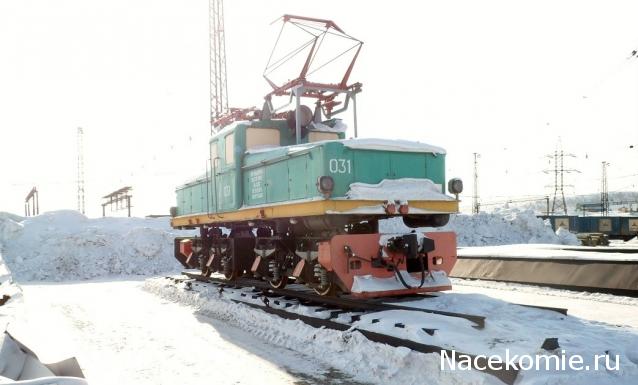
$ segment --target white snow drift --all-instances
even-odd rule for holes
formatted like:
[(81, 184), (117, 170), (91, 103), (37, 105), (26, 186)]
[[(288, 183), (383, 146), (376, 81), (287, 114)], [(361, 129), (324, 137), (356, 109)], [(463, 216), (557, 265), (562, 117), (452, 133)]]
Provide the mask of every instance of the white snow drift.
[[(356, 380), (374, 383), (429, 384), (449, 385), (456, 384), (503, 384), (494, 377), (478, 372), (440, 370), (440, 356), (436, 354), (422, 354), (403, 348), (394, 348), (368, 340), (355, 329), (364, 329), (471, 354), (498, 355), (504, 357), (506, 349), (517, 355), (553, 354), (540, 349), (544, 338), (557, 337), (562, 351), (569, 357), (575, 355), (583, 357), (585, 364), (592, 365), (595, 355), (608, 353), (618, 360), (618, 370), (560, 371), (552, 370), (520, 371), (516, 383), (520, 385), (544, 384), (549, 385), (575, 384), (586, 385), (613, 384), (635, 385), (638, 374), (638, 336), (635, 329), (588, 321), (550, 311), (523, 307), (482, 295), (449, 293), (402, 303), (407, 306), (483, 315), (487, 317), (485, 329), (476, 330), (469, 321), (420, 312), (390, 311), (363, 315), (353, 325), (353, 329), (344, 332), (313, 328), (299, 321), (287, 320), (231, 302), (243, 293), (250, 293), (250, 289), (232, 289), (221, 293), (214, 287), (195, 284), (189, 287), (168, 279), (148, 279), (144, 288), (165, 298), (195, 307), (199, 313), (219, 319), (250, 332), (271, 343), (303, 353), (353, 376)], [(294, 304), (289, 311), (322, 318), (313, 308)], [(433, 335), (423, 332), (422, 327), (437, 329)], [(352, 313), (339, 316), (347, 320)], [(404, 324), (402, 328), (395, 327), (396, 322)]]
[(0, 214), (0, 246), (6, 262), (10, 266), (15, 278), (19, 281), (48, 280), (56, 281), (85, 279), (110, 275), (153, 275), (175, 270), (177, 266), (173, 255), (173, 239), (178, 232), (171, 229), (167, 218), (146, 219), (140, 218), (109, 218), (89, 219), (78, 212), (69, 210), (50, 212), (17, 222), (15, 217)]
[[(562, 230), (558, 235), (552, 229), (550, 223), (537, 217), (532, 210), (521, 211), (515, 209), (491, 214), (482, 212), (477, 215), (451, 215), (449, 223), (445, 227), (435, 228), (422, 228), (421, 231), (456, 231), (458, 246), (490, 246), (510, 244), (565, 244), (576, 245), (580, 243), (574, 234)], [(380, 231), (389, 233), (410, 232), (409, 228), (404, 225), (401, 218), (394, 218), (380, 222)]]

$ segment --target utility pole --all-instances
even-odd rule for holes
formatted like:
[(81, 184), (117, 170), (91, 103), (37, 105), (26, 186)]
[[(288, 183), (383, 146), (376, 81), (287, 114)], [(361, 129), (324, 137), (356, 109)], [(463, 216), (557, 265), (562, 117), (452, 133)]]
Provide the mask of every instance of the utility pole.
[(84, 187), (85, 183), (84, 176), (84, 141), (83, 139), (84, 133), (82, 128), (78, 126), (77, 131), (77, 209), (80, 213), (85, 214), (85, 194)]
[(209, 59), (210, 73), (210, 115), (211, 135), (217, 131), (214, 123), (218, 118), (228, 111), (228, 97), (226, 67), (226, 55), (225, 44), (224, 23), (223, 0), (209, 0), (209, 35), (210, 55)]
[(608, 185), (607, 170), (607, 166), (609, 166), (609, 163), (603, 160), (602, 165), (601, 191), (601, 216), (609, 216), (609, 204)]
[(542, 172), (547, 173), (553, 172), (554, 175), (552, 209), (551, 210), (552, 214), (562, 211), (566, 216), (568, 212), (564, 191), (565, 187), (573, 187), (570, 185), (565, 185), (564, 176), (569, 173), (578, 172), (578, 170), (565, 168), (564, 158), (567, 156), (570, 157), (575, 157), (575, 155), (570, 153), (565, 153), (562, 148), (562, 144), (559, 138), (558, 146), (553, 154), (547, 155), (553, 163), (553, 170), (547, 169)]
[(478, 189), (478, 158), (480, 158), (480, 153), (473, 153), (474, 157), (474, 169), (473, 180), (472, 213), (477, 215), (480, 211), (480, 207)]

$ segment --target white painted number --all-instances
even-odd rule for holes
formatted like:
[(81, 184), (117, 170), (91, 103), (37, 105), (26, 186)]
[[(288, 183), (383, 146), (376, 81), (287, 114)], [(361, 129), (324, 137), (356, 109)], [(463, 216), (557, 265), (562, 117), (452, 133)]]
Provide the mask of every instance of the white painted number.
[(329, 162), (329, 170), (331, 173), (350, 174), (351, 172), (351, 161), (348, 159), (330, 159)]

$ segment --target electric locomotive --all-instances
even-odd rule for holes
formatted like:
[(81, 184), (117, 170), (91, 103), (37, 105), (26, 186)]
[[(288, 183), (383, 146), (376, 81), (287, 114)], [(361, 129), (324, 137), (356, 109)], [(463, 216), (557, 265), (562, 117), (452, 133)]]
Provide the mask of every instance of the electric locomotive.
[[(463, 190), (460, 179), (449, 180), (446, 187), (454, 197), (445, 194), (445, 149), (423, 143), (403, 140), (346, 138), (346, 124), (333, 116), (353, 105), (356, 137), (356, 94), (361, 91), (361, 83), (348, 85), (347, 81), (361, 46), (360, 42), (340, 82), (324, 83), (309, 80), (309, 72), (318, 52), (315, 44), (308, 54), (299, 77), (280, 85), (266, 77), (274, 90), (266, 96), (263, 109), (234, 109), (215, 121), (220, 128), (209, 140), (210, 157), (203, 175), (177, 188), (177, 205), (171, 209), (173, 228), (199, 228), (199, 236), (175, 239), (175, 256), (185, 268), (199, 268), (204, 276), (220, 273), (230, 280), (241, 276), (267, 280), (274, 288), (282, 288), (291, 282), (306, 285), (322, 295), (346, 293), (362, 297), (374, 297), (451, 289), (448, 275), (456, 260), (456, 241), (454, 232), (422, 232), (417, 230), (396, 234), (379, 234), (379, 221), (399, 216), (408, 228), (445, 226), (450, 215), (458, 211), (458, 194)], [(315, 43), (328, 33), (345, 35), (350, 40), (359, 41), (344, 33), (333, 21), (284, 15), (284, 23), (307, 24), (318, 30)], [(273, 107), (273, 98), (287, 95), (296, 106), (291, 112)], [(314, 111), (301, 103), (309, 98), (315, 101)]]

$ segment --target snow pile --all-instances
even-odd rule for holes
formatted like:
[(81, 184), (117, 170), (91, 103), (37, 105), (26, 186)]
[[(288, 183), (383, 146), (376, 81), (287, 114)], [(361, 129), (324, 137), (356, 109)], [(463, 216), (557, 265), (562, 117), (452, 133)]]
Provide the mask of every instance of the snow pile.
[(377, 184), (369, 184), (360, 182), (352, 183), (346, 195), (349, 199), (358, 200), (384, 200), (393, 201), (398, 200), (402, 201), (417, 200), (452, 200), (454, 199), (442, 193), (440, 185), (434, 183), (428, 179), (404, 178), (398, 179), (385, 179)]
[[(533, 211), (529, 210), (521, 211), (513, 209), (511, 210), (488, 214), (483, 212), (476, 215), (451, 215), (449, 223), (445, 227), (435, 228), (422, 228), (418, 231), (454, 231), (457, 235), (457, 245), (462, 246), (487, 246), (511, 244), (526, 244), (530, 243), (551, 244), (565, 244), (576, 245), (580, 244), (574, 235), (569, 236), (563, 233), (556, 235), (548, 222), (536, 217)], [(404, 225), (401, 218), (393, 218), (380, 222), (380, 231), (393, 233), (408, 232), (412, 230)]]
[[(404, 347), (396, 348), (387, 345), (371, 342), (355, 329), (343, 332), (333, 330), (314, 328), (298, 320), (289, 320), (257, 310), (241, 304), (237, 304), (226, 298), (220, 298), (220, 294), (215, 287), (194, 283), (191, 290), (185, 290), (184, 284), (175, 284), (166, 278), (154, 278), (146, 281), (144, 288), (148, 291), (166, 299), (194, 307), (198, 313), (221, 321), (244, 330), (269, 343), (298, 352), (311, 357), (353, 377), (358, 382), (378, 384), (396, 383), (407, 384), (422, 384), (426, 375), (428, 384), (499, 384), (499, 380), (477, 372), (453, 372), (440, 370), (440, 356), (436, 354), (425, 354), (416, 352)], [(310, 309), (309, 314), (317, 314)]]
[(560, 244), (565, 245), (579, 245), (581, 244), (576, 235), (563, 227), (559, 227), (557, 231), (556, 232), (556, 236), (559, 238)]
[(13, 280), (10, 270), (6, 265), (0, 252), (0, 327), (3, 331), (6, 330), (7, 326), (14, 318), (16, 314), (16, 309), (22, 302), (22, 293), (21, 289)]
[[(364, 314), (345, 332), (313, 328), (299, 321), (286, 320), (233, 302), (239, 295), (252, 293), (249, 288), (226, 290), (222, 293), (215, 287), (194, 282), (190, 286), (167, 279), (156, 278), (145, 281), (145, 289), (167, 299), (195, 307), (198, 313), (219, 319), (245, 330), (270, 343), (297, 351), (351, 375), (358, 381), (374, 383), (437, 384), (503, 384), (494, 377), (474, 371), (440, 371), (440, 355), (418, 353), (405, 348), (394, 348), (367, 340), (355, 329), (363, 329), (472, 354), (498, 355), (504, 357), (507, 350), (513, 355), (551, 354), (540, 349), (545, 338), (556, 337), (567, 358), (579, 354), (587, 365), (592, 365), (595, 355), (607, 352), (618, 359), (618, 370), (578, 371), (532, 370), (519, 372), (517, 383), (521, 385), (544, 384), (548, 385), (571, 384), (635, 384), (638, 377), (638, 332), (634, 328), (608, 325), (601, 322), (592, 322), (550, 311), (524, 307), (478, 294), (448, 293), (401, 303), (406, 306), (483, 315), (486, 319), (486, 328), (478, 330), (467, 320), (423, 312), (391, 311)], [(320, 318), (314, 307), (293, 305), (287, 310)], [(344, 313), (334, 321), (345, 322), (354, 313)], [(435, 329), (433, 336), (423, 332), (422, 326)], [(405, 327), (394, 327), (399, 322)]]
[(109, 218), (89, 219), (75, 210), (49, 212), (38, 216), (27, 218), (18, 223), (7, 216), (0, 217), (0, 243), (6, 263), (11, 267), (15, 278), (19, 281), (44, 280), (77, 280), (116, 274), (157, 274), (177, 269), (178, 265), (173, 257), (173, 240), (176, 234), (170, 227), (168, 218), (145, 219), (141, 218)]
[(3, 240), (9, 240), (13, 238), (17, 234), (22, 230), (22, 226), (19, 222), (25, 219), (16, 215), (4, 212), (0, 212), (0, 247), (2, 244)]

